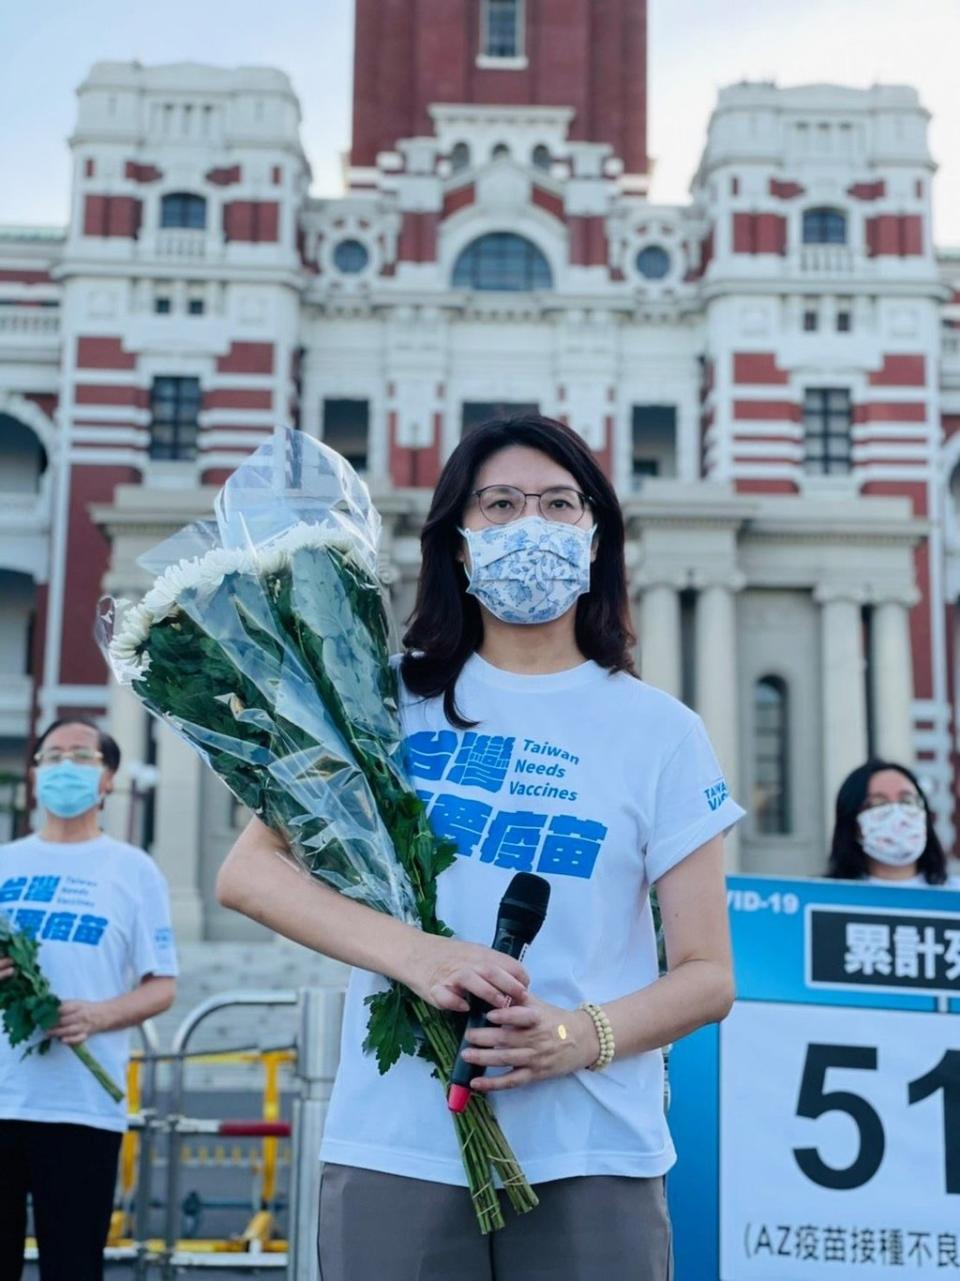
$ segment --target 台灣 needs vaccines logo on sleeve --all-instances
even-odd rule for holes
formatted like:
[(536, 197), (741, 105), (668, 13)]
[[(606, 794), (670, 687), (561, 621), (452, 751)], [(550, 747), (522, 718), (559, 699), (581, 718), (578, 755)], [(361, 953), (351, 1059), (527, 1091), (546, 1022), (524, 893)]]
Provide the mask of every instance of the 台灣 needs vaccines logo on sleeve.
[(729, 795), (729, 790), (726, 781), (722, 777), (703, 790), (711, 812), (717, 811)]

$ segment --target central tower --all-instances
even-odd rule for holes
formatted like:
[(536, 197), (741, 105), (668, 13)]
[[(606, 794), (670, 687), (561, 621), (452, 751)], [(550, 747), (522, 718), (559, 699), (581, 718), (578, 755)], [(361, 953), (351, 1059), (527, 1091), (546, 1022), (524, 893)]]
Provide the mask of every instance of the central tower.
[(568, 137), (573, 141), (608, 144), (622, 167), (621, 189), (644, 190), (648, 164), (646, 149), (646, 0), (356, 0), (356, 33), (353, 107), (352, 186), (364, 186), (364, 171), (377, 167), (379, 155), (395, 151), (397, 140), (435, 134), (431, 107), (443, 105), (532, 106), (568, 108), (572, 111)]

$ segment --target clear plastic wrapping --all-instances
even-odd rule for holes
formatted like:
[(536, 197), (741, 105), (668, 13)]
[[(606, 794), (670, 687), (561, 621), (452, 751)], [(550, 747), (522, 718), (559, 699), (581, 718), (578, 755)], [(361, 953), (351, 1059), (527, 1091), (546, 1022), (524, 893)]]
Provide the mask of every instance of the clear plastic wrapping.
[(340, 456), (311, 437), (289, 429), (277, 432), (230, 477), (217, 497), (214, 520), (188, 526), (140, 559), (156, 581), (140, 604), (104, 600), (97, 633), (114, 674), (197, 751), (242, 802), (288, 841), (291, 851), (309, 871), (343, 893), (408, 922), (419, 922), (413, 886), (388, 834), (405, 815), (415, 824), (418, 803), (403, 775), (395, 676), (388, 662), (386, 619), (376, 567), (380, 522), (366, 488)]

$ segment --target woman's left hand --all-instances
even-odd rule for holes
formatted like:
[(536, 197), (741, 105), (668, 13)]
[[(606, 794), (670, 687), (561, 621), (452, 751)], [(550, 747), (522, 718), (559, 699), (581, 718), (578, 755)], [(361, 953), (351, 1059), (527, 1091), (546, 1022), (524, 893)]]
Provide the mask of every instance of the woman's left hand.
[(472, 1047), (463, 1053), (466, 1061), (477, 1067), (509, 1067), (512, 1071), (496, 1076), (480, 1076), (471, 1080), (470, 1086), (480, 1094), (515, 1088), (531, 1082), (564, 1075), (589, 1067), (599, 1056), (599, 1044), (593, 1021), (587, 1011), (566, 1009), (549, 1004), (528, 993), (525, 999), (506, 1008), (491, 1010), (487, 1017), (492, 1026), (468, 1030), (467, 1037)]
[(57, 1024), (48, 1031), (47, 1035), (58, 1039), (68, 1046), (80, 1045), (91, 1036), (103, 1029), (100, 1013), (100, 1003), (76, 1000), (66, 1000), (61, 1002)]

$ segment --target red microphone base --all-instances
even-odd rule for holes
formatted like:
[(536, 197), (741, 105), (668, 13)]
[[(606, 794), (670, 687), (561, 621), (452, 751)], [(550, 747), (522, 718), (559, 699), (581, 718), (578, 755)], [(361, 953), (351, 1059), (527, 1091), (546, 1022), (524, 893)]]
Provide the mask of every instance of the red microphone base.
[(448, 1109), (455, 1113), (460, 1113), (464, 1111), (468, 1105), (471, 1095), (471, 1091), (469, 1087), (457, 1084), (450, 1085), (448, 1096)]

